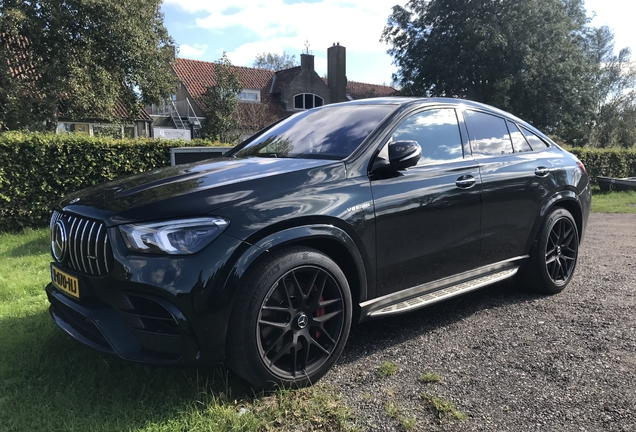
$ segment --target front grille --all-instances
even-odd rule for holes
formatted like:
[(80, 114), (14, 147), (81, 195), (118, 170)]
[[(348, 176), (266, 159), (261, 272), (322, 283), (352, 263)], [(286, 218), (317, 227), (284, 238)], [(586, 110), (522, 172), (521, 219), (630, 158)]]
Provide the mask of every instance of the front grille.
[(83, 218), (54, 211), (50, 222), (51, 232), (59, 220), (63, 221), (66, 230), (67, 238), (67, 251), (61, 263), (71, 269), (79, 273), (92, 276), (102, 276), (110, 273), (113, 267), (113, 256), (106, 228), (103, 223), (94, 220)]

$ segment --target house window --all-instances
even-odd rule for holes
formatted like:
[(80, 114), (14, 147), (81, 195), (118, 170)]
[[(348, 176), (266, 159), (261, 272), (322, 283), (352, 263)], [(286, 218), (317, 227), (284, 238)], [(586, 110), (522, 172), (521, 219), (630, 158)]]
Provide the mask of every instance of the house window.
[(260, 91), (258, 90), (243, 90), (239, 95), (239, 100), (241, 101), (256, 102), (260, 102), (261, 98), (260, 97)]
[(294, 96), (294, 109), (310, 109), (315, 107), (319, 107), (324, 105), (324, 99), (317, 95), (309, 93), (302, 93)]
[(118, 139), (127, 138), (134, 138), (136, 134), (136, 129), (135, 125), (125, 124), (126, 125), (105, 123), (82, 123), (62, 122), (57, 124), (57, 133), (82, 133), (97, 137), (110, 137)]

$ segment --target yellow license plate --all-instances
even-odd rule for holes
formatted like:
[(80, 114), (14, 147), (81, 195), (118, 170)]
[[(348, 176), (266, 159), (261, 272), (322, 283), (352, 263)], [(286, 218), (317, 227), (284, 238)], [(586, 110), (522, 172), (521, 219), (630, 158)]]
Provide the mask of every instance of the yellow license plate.
[(74, 297), (78, 298), (80, 297), (79, 288), (79, 282), (77, 278), (70, 275), (69, 274), (58, 269), (55, 266), (51, 265), (52, 284), (60, 290)]

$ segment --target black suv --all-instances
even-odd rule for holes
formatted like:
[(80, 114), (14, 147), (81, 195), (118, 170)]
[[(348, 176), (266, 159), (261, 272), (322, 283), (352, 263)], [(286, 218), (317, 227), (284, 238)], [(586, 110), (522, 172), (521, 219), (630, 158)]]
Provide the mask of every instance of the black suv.
[(159, 169), (85, 189), (59, 201), (51, 218), (52, 282), (46, 288), (54, 321), (71, 336), (90, 347), (130, 360), (160, 364), (201, 365), (222, 362), (254, 385), (308, 385), (323, 376), (343, 351), (352, 322), (402, 313), (515, 276), (519, 281), (547, 294), (559, 293), (571, 280), (589, 213), (591, 197), (588, 176), (581, 162), (527, 123), (495, 108), (463, 100), (384, 98), (330, 105), (294, 114), (249, 138), (221, 159)]

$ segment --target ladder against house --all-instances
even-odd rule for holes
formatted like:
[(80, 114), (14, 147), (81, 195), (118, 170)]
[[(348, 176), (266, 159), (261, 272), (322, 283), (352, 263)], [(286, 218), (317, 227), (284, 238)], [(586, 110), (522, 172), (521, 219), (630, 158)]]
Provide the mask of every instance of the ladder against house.
[[(171, 110), (171, 117), (177, 129), (190, 129), (192, 132), (192, 138), (199, 137), (201, 128), (201, 123), (197, 117), (195, 112), (188, 98), (177, 103), (173, 100), (171, 100), (172, 109)], [(187, 120), (187, 124), (184, 120), (185, 117)], [(179, 110), (181, 107), (181, 113)]]

